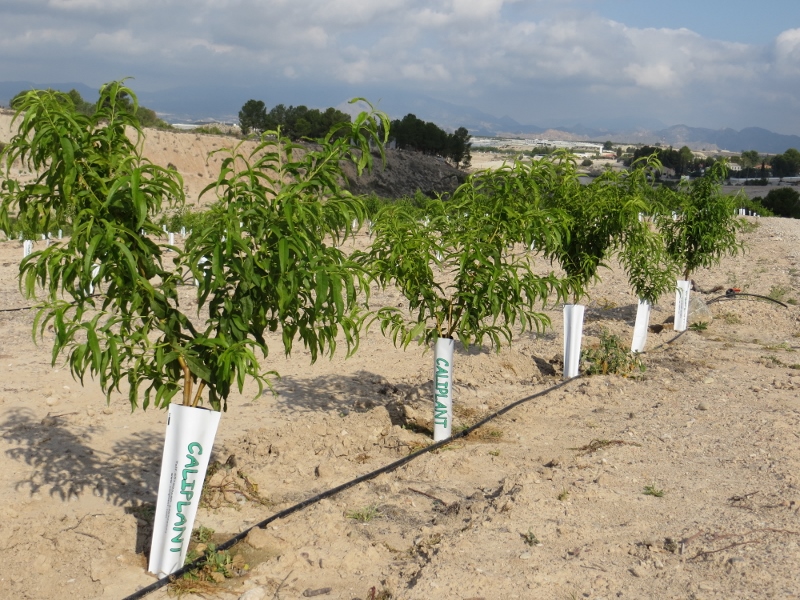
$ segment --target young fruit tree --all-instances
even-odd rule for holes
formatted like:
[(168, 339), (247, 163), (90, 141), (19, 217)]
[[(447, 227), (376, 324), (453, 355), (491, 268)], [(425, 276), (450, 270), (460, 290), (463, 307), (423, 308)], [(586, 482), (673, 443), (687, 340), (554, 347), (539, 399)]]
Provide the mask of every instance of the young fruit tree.
[(598, 271), (622, 245), (625, 232), (630, 231), (638, 223), (639, 213), (647, 210), (641, 178), (635, 174), (629, 175), (607, 170), (587, 185), (583, 185), (578, 178), (575, 156), (565, 153), (558, 153), (552, 158), (556, 177), (550, 179), (544, 205), (562, 210), (567, 215), (569, 235), (563, 237), (559, 245), (545, 254), (557, 262), (572, 282), (573, 303), (564, 306), (564, 378), (578, 376), (580, 361), (584, 306), (577, 303), (597, 276)]
[[(340, 331), (350, 353), (357, 347), (361, 322), (358, 293), (365, 281), (363, 271), (331, 243), (349, 235), (352, 222), (363, 219), (363, 204), (342, 187), (341, 162), (353, 162), (358, 173), (371, 166), (372, 152), (384, 146), (377, 129), (388, 121), (381, 113), (363, 113), (351, 123), (340, 124), (311, 149), (290, 142), (278, 131), (265, 133), (254, 151), (244, 155), (240, 146), (228, 152), (217, 180), (203, 192), (215, 193), (217, 201), (210, 217), (185, 240), (185, 250), (160, 243), (157, 219), (165, 209), (183, 205), (182, 182), (176, 171), (152, 164), (142, 156), (143, 131), (134, 116), (137, 96), (120, 81), (102, 87), (95, 114), (80, 116), (67, 95), (56, 92), (30, 92), (15, 103), (17, 132), (1, 155), (7, 171), (17, 159), (39, 175), (34, 182), (21, 184), (8, 177), (3, 183), (0, 225), (5, 226), (13, 213), (45, 230), (49, 222), (69, 222), (72, 237), (28, 256), (21, 264), (20, 277), (30, 298), (43, 294), (35, 318), (34, 335), (44, 339), (48, 326), (53, 326), (53, 364), (64, 354), (73, 375), (83, 383), (87, 374), (96, 379), (109, 400), (113, 391), (127, 392), (131, 406), (170, 408), (149, 570), (163, 576), (182, 566), (218, 419), (234, 386), (241, 392), (250, 378), (262, 389), (270, 377), (259, 362), (269, 355), (267, 333), (278, 332), (286, 354), (298, 337), (313, 357), (334, 353)], [(178, 288), (187, 269), (198, 279), (196, 315), (181, 307)], [(173, 269), (164, 264), (166, 250), (173, 250)], [(90, 285), (102, 292), (89, 294)], [(131, 110), (123, 98), (132, 98)]]
[(737, 200), (732, 196), (721, 194), (721, 185), (727, 175), (727, 168), (722, 160), (713, 164), (706, 172), (704, 176), (689, 183), (676, 192), (662, 188), (664, 210), (656, 214), (656, 223), (664, 238), (667, 253), (682, 269), (682, 280), (677, 281), (675, 324), (675, 331), (684, 331), (687, 327), (689, 296), (691, 286), (690, 275), (700, 267), (708, 268), (718, 264), (724, 256), (737, 254), (743, 247), (736, 237), (743, 221), (735, 216)]
[(404, 348), (415, 340), (424, 345), (434, 344), (434, 441), (450, 438), (452, 422), (453, 351), (456, 338), (466, 347), (483, 344), (487, 340), (495, 348), (512, 341), (515, 332), (545, 327), (550, 321), (538, 308), (553, 296), (561, 300), (569, 294), (568, 282), (552, 274), (540, 275), (534, 273), (528, 248), (534, 239), (544, 247), (554, 247), (565, 233), (563, 216), (559, 211), (542, 209), (535, 197), (520, 195), (521, 177), (530, 176), (530, 167), (518, 163), (513, 166), (473, 174), (447, 200), (433, 200), (423, 213), (398, 205), (388, 205), (377, 214), (373, 229), (375, 237), (368, 251), (357, 258), (381, 286), (396, 286), (408, 302), (408, 311), (392, 308), (382, 308), (374, 315), (383, 332)]
[(629, 284), (638, 298), (637, 312), (630, 352), (643, 352), (646, 344), (651, 308), (662, 295), (673, 288), (678, 267), (673, 258), (666, 250), (663, 234), (657, 229), (647, 215), (658, 214), (664, 212), (652, 183), (662, 164), (654, 157), (640, 159), (634, 163), (631, 171), (625, 176), (628, 193), (640, 199), (645, 209), (636, 220), (630, 219), (622, 232), (617, 254), (618, 259), (627, 275)]

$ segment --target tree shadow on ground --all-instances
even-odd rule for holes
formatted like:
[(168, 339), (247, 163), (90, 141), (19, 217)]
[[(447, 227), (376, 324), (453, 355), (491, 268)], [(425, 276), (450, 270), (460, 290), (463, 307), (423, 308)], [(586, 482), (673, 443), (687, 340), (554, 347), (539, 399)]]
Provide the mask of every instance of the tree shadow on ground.
[(632, 305), (621, 306), (610, 308), (606, 308), (587, 306), (585, 310), (585, 315), (584, 319), (587, 323), (596, 321), (607, 320), (611, 320), (622, 321), (631, 326), (634, 326), (638, 307), (637, 303)]
[(90, 494), (102, 498), (116, 506), (126, 506), (126, 511), (138, 517), (139, 528), (135, 551), (140, 552), (149, 544), (148, 521), (152, 521), (151, 506), (155, 503), (159, 479), (159, 468), (164, 438), (152, 432), (135, 433), (113, 444), (111, 452), (103, 452), (92, 447), (92, 438), (104, 434), (103, 428), (78, 426), (70, 423), (68, 416), (37, 418), (31, 409), (19, 408), (9, 412), (0, 426), (1, 438), (11, 447), (4, 452), (11, 459), (25, 463), (34, 470), (29, 477), (16, 483), (15, 490), (27, 489), (30, 494), (46, 493), (65, 502)]
[[(419, 385), (393, 381), (388, 377), (363, 370), (352, 374), (344, 375), (328, 374), (310, 378), (293, 376), (284, 376), (274, 385), (278, 410), (288, 413), (325, 412), (344, 414), (367, 411), (379, 406), (385, 406), (389, 412), (393, 423), (400, 423), (398, 414), (399, 406), (403, 401), (417, 393), (424, 393), (428, 389), (432, 389), (432, 382), (426, 382)], [(272, 393), (266, 390), (265, 394)]]

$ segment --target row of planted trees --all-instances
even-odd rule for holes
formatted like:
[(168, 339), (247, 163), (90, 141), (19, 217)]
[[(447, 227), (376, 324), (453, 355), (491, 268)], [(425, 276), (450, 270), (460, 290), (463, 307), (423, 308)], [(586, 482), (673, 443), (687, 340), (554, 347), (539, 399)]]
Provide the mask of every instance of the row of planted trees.
[[(352, 162), (359, 173), (368, 168), (390, 132), (385, 114), (364, 112), (351, 122), (337, 125), (313, 150), (296, 144), (274, 131), (252, 151), (244, 153), (241, 145), (225, 150), (218, 178), (202, 192), (215, 202), (179, 248), (160, 242), (159, 217), (184, 205), (180, 175), (142, 157), (143, 132), (123, 98), (136, 96), (121, 82), (104, 85), (94, 114), (79, 115), (64, 94), (31, 93), (17, 101), (17, 133), (5, 149), (0, 228), (7, 228), (11, 216), (42, 232), (56, 223), (68, 223), (72, 236), (24, 258), (19, 271), (26, 295), (40, 298), (33, 334), (40, 338), (53, 326), (53, 361), (64, 355), (75, 378), (94, 377), (109, 398), (114, 391), (127, 393), (132, 406), (170, 408), (150, 567), (152, 572), (166, 575), (182, 565), (217, 424), (234, 388), (242, 391), (247, 379), (268, 386), (270, 341), (276, 334), (286, 355), (300, 342), (315, 361), (343, 344), (348, 355), (356, 351), (363, 329), (373, 322), (399, 346), (434, 344), (434, 420), (436, 440), (450, 436), (453, 345), (506, 345), (521, 331), (549, 326), (544, 306), (580, 301), (601, 268), (617, 255), (637, 296), (651, 303), (673, 288), (678, 270), (686, 279), (695, 268), (709, 265), (737, 248), (733, 201), (718, 194), (723, 165), (681, 192), (654, 189), (651, 181), (659, 165), (652, 160), (625, 174), (607, 172), (587, 186), (580, 185), (574, 159), (565, 153), (531, 164), (519, 163), (475, 174), (450, 197), (432, 200), (417, 208), (403, 204), (383, 206), (374, 217), (370, 247), (347, 256), (341, 244), (365, 222), (365, 202), (342, 187), (341, 163)], [(369, 308), (369, 288), (373, 284), (399, 288), (409, 308)], [(189, 275), (198, 281), (195, 309), (182, 306), (178, 288)], [(39, 175), (34, 182), (20, 183), (10, 177), (10, 166), (17, 160)], [(183, 432), (173, 430), (190, 413)]]

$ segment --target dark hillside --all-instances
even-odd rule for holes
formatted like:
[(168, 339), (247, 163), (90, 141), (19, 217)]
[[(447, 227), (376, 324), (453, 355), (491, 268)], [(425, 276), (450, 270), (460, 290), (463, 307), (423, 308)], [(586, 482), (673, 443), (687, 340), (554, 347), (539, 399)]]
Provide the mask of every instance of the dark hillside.
[(355, 171), (351, 168), (346, 169), (351, 191), (355, 194), (368, 194), (373, 193), (384, 198), (397, 198), (414, 195), (418, 191), (430, 196), (455, 190), (466, 177), (466, 172), (456, 169), (442, 159), (416, 152), (401, 150), (386, 150), (386, 167), (381, 165), (380, 159), (376, 158), (375, 168), (372, 173), (355, 178)]

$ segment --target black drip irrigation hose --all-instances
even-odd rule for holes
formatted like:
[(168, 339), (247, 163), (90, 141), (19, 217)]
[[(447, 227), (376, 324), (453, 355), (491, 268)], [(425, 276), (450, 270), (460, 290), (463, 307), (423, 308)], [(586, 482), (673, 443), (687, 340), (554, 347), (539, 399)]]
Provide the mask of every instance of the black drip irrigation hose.
[[(263, 529), (272, 522), (281, 519), (366, 481), (372, 480), (380, 475), (391, 472), (425, 454), (438, 449), (468, 435), (482, 426), (526, 402), (546, 395), (565, 386), (572, 381), (582, 376), (578, 376), (565, 380), (551, 387), (513, 402), (471, 426), (453, 435), (448, 439), (437, 442), (392, 463), (316, 495), (275, 514), (241, 532), (232, 538), (221, 544), (217, 545), (217, 551), (226, 550), (245, 538), (251, 531), (257, 528)], [(202, 567), (206, 559), (202, 557), (186, 565), (169, 575), (147, 586), (124, 598), (123, 600), (136, 600), (171, 583), (189, 571)]]
[(24, 307), (5, 309), (0, 309), (0, 312), (12, 312), (19, 311), (30, 310), (34, 308), (33, 306), (26, 306), (28, 307)]
[[(18, 311), (31, 310), (37, 308), (36, 304), (33, 306), (29, 306), (16, 308), (4, 309), (0, 309), (0, 312), (13, 312)], [(102, 294), (89, 294), (86, 298), (98, 298), (102, 297)]]
[(679, 338), (685, 334), (689, 330), (684, 330), (679, 333), (672, 338), (652, 348), (648, 351), (641, 352), (641, 354), (645, 354), (648, 352), (652, 352), (670, 344), (674, 342)]
[(708, 301), (707, 304), (709, 304), (724, 300), (732, 300), (742, 296), (752, 297), (769, 301), (777, 304), (785, 308), (789, 307), (782, 302), (773, 298), (767, 296), (756, 294), (737, 292), (732, 289), (728, 289), (724, 295), (716, 297)]

